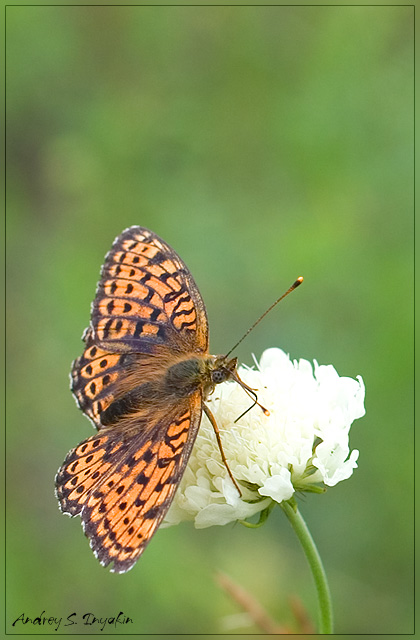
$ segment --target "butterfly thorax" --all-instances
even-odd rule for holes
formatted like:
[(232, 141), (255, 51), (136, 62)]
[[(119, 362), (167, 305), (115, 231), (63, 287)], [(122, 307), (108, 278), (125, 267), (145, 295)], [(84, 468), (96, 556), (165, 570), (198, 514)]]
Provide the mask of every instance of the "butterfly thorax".
[(207, 399), (217, 385), (231, 378), (235, 378), (237, 358), (228, 359), (224, 356), (215, 356), (204, 354), (191, 354), (168, 364), (165, 370), (156, 375), (149, 380), (139, 384), (118, 396), (101, 414), (101, 422), (103, 426), (109, 426), (116, 423), (122, 418), (141, 412), (152, 404), (156, 407), (161, 403), (167, 405), (171, 400), (175, 403), (191, 395), (200, 389), (204, 399)]
[(201, 388), (205, 399), (211, 394), (216, 385), (229, 379), (236, 370), (237, 358), (227, 360), (225, 356), (199, 356), (195, 355), (191, 357), (180, 361), (168, 368), (163, 382), (166, 393), (177, 396), (186, 396)]

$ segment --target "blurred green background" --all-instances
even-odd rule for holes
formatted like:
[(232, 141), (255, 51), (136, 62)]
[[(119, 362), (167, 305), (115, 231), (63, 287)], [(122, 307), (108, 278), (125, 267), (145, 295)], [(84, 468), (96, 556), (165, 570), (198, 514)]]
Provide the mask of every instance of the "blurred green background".
[[(53, 628), (10, 626), (18, 616), (93, 614), (100, 618), (123, 612), (135, 621), (127, 628), (108, 628), (109, 633), (184, 633), (257, 632), (215, 580), (216, 569), (224, 572), (261, 602), (274, 619), (293, 625), (287, 597), (296, 593), (315, 617), (317, 600), (304, 558), (281, 510), (277, 508), (264, 528), (252, 531), (238, 525), (197, 531), (187, 524), (158, 532), (136, 567), (126, 575), (114, 575), (99, 565), (81, 531), (79, 519), (70, 520), (59, 513), (53, 491), (54, 475), (69, 449), (93, 432), (90, 424), (77, 409), (67, 386), (70, 363), (82, 350), (81, 334), (87, 323), (101, 263), (115, 236), (131, 224), (152, 228), (179, 252), (193, 273), (208, 308), (212, 353), (226, 352), (255, 319), (301, 274), (305, 285), (274, 310), (237, 350), (241, 360), (248, 364), (268, 346), (279, 346), (292, 355), (334, 364), (340, 375), (365, 378), (367, 415), (351, 428), (351, 446), (360, 450), (359, 467), (351, 479), (319, 496), (308, 496), (299, 503), (324, 560), (334, 600), (337, 633), (410, 633), (413, 629), (413, 418), (412, 414), (413, 120), (413, 6), (144, 7), (12, 6), (7, 7), (7, 215), (8, 322), (7, 451), (7, 632), (55, 633)], [(59, 631), (88, 633), (99, 629), (75, 625)]]

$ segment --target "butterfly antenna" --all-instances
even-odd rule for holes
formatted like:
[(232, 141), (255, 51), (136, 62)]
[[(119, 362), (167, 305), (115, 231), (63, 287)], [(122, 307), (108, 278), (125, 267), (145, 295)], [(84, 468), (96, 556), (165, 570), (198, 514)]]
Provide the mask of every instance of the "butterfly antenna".
[(300, 285), (303, 281), (303, 277), (298, 277), (296, 280), (285, 293), (278, 298), (252, 325), (245, 333), (235, 345), (230, 350), (226, 355), (227, 358), (239, 345), (248, 335), (261, 321), (274, 307), (290, 293)]

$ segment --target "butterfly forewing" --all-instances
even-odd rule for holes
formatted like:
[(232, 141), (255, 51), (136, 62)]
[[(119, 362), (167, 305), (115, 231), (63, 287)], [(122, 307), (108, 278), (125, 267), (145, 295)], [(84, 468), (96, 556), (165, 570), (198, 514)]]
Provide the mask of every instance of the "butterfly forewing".
[(206, 351), (208, 347), (208, 331), (205, 307), (190, 272), (176, 253), (160, 238), (144, 228), (133, 227), (120, 234), (105, 260), (92, 311), (92, 326), (99, 341), (121, 343), (140, 353), (152, 353), (157, 345), (167, 345), (174, 342), (184, 343), (188, 351)]
[(74, 361), (71, 374), (72, 388), (80, 409), (100, 428), (100, 413), (107, 408), (117, 396), (119, 379), (125, 375), (133, 360), (140, 364), (142, 354), (152, 356), (159, 353), (160, 357), (195, 352), (205, 353), (208, 348), (208, 323), (205, 307), (197, 287), (187, 267), (173, 249), (151, 231), (140, 227), (131, 227), (123, 232), (115, 241), (105, 260), (92, 309), (92, 323), (84, 334), (85, 348), (83, 355)]

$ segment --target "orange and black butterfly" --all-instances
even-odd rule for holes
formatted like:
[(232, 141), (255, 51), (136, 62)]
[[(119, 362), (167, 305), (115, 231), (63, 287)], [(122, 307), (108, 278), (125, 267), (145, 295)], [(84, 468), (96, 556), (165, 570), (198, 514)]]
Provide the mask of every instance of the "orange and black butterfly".
[(122, 573), (133, 567), (167, 512), (187, 464), (200, 424), (203, 408), (214, 425), (214, 419), (203, 402), (218, 383), (232, 378), (249, 390), (239, 379), (236, 372), (236, 358), (208, 355), (208, 324), (205, 306), (190, 272), (174, 250), (154, 233), (142, 227), (131, 227), (118, 236), (105, 260), (92, 309), (91, 322), (84, 335), (85, 351), (72, 365), (72, 390), (80, 408), (93, 422), (98, 432), (70, 451), (56, 477), (56, 492), (62, 511), (71, 516), (80, 515), (85, 533), (96, 556), (105, 567), (113, 562), (112, 571)]

